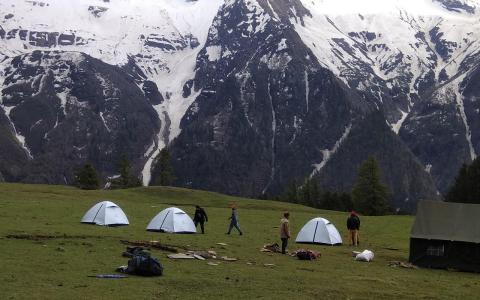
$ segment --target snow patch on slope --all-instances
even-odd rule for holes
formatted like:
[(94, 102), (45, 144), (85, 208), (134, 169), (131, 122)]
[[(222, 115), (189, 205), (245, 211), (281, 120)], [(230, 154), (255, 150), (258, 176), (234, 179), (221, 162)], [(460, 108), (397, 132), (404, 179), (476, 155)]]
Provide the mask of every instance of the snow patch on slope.
[(408, 115), (408, 113), (401, 110), (400, 111), (400, 112), (402, 115), (400, 119), (399, 119), (397, 123), (391, 125), (393, 131), (397, 134), (398, 134), (401, 128), (401, 127), (406, 119)]
[(247, 121), (250, 127), (253, 128), (253, 124), (250, 118), (248, 110), (249, 110), (248, 95), (248, 93), (246, 96), (247, 83), (250, 79), (251, 75), (249, 72), (244, 72), (242, 73), (238, 73), (237, 72), (236, 77), (240, 84), (240, 100), (245, 118)]
[(268, 88), (267, 86), (269, 101), (271, 106), (272, 122), (272, 128), (271, 149), (271, 173), (270, 178), (267, 184), (262, 191), (262, 194), (265, 194), (268, 189), (273, 181), (274, 180), (275, 172), (275, 165), (276, 161), (275, 156), (275, 146), (276, 130), (277, 122), (275, 109), (271, 92), (270, 83), (270, 78), (268, 78)]
[(309, 110), (309, 95), (310, 91), (309, 82), (308, 72), (306, 69), (304, 73), (305, 88), (305, 92), (306, 108), (307, 113)]
[(270, 1), (272, 0), (267, 0), (267, 3), (269, 7), (272, 12), (273, 16), (272, 15), (273, 19), (274, 19), (278, 21), (282, 20), (280, 18), (273, 8)]
[[(459, 109), (460, 115), (464, 124), (465, 128), (465, 137), (468, 143), (471, 160), (473, 161), (476, 157), (475, 149), (474, 149), (471, 137), (471, 131), (465, 111), (463, 99), (463, 95), (460, 92), (460, 86), (458, 86), (454, 89), (456, 94), (455, 97), (458, 109)], [(461, 80), (458, 81), (461, 82)]]
[(208, 57), (209, 61), (211, 61), (211, 62), (219, 60), (221, 58), (222, 48), (221, 46), (216, 45), (214, 46), (210, 46), (206, 47), (206, 53)]
[(11, 120), (10, 116), (11, 112), (15, 107), (16, 106), (5, 106), (1, 105), (2, 109), (4, 110), (7, 117), (10, 122), (11, 127), (16, 138), (21, 147), (23, 148), (29, 159), (33, 159), (33, 157), (30, 150), (27, 145), (25, 140), (25, 136), (21, 135), (17, 130), (14, 124)]
[(311, 178), (320, 172), (322, 169), (330, 159), (338, 150), (344, 141), (348, 136), (352, 127), (352, 123), (346, 127), (344, 132), (341, 137), (337, 140), (332, 149), (327, 149), (321, 150), (323, 157), (322, 162), (313, 165), (314, 169), (310, 176), (310, 178)]

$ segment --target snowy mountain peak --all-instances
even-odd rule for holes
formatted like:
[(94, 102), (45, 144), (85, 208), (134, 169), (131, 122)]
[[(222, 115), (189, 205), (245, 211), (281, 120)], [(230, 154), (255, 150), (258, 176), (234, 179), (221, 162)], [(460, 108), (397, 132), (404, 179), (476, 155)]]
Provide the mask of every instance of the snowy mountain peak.
[(476, 12), (476, 8), (480, 6), (478, 0), (466, 0), (462, 1), (452, 0), (365, 0), (361, 1), (349, 0), (316, 0), (310, 1), (306, 0), (302, 0), (303, 4), (312, 11), (326, 15), (346, 15), (353, 14), (372, 15), (398, 13), (399, 10), (404, 11), (414, 16), (440, 16), (450, 18), (459, 17), (461, 12), (465, 12), (472, 15)]
[[(465, 1), (393, 0), (389, 1), (373, 0), (358, 1), (342, 0), (316, 0), (312, 1), (302, 0), (306, 8), (310, 10), (313, 16), (304, 18), (303, 23), (294, 22), (297, 31), (306, 45), (310, 48), (324, 66), (331, 70), (349, 86), (369, 95), (379, 105), (388, 104), (398, 108), (386, 117), (393, 129), (398, 132), (416, 98), (430, 91), (435, 86), (446, 82), (460, 75), (475, 64), (474, 58), (480, 51), (480, 28), (479, 15), (468, 13), (469, 8), (478, 7), (479, 1)], [(378, 86), (384, 86), (396, 92), (385, 93)]]

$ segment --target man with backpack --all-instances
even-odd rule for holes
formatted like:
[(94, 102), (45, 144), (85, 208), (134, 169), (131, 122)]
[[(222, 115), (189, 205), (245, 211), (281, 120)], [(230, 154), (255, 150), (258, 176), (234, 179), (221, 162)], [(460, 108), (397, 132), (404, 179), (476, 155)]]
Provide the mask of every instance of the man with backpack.
[(347, 228), (349, 231), (349, 235), (350, 245), (353, 246), (358, 246), (359, 244), (359, 235), (360, 223), (360, 219), (354, 210), (353, 210), (347, 220)]
[(196, 209), (195, 211), (193, 221), (196, 228), (199, 223), (201, 228), (202, 234), (204, 234), (204, 223), (207, 222), (208, 222), (208, 217), (204, 209), (202, 208), (198, 205), (196, 205)]

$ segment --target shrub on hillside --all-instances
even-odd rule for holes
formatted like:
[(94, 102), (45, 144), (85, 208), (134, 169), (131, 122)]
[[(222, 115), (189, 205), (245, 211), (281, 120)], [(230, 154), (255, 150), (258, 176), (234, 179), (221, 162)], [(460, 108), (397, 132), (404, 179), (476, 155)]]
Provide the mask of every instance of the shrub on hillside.
[(98, 175), (96, 170), (93, 165), (86, 163), (75, 175), (75, 180), (76, 186), (77, 186), (82, 189), (91, 190), (98, 189), (100, 184)]
[(113, 189), (128, 188), (141, 186), (142, 184), (139, 178), (132, 174), (130, 162), (126, 156), (123, 156), (119, 164), (119, 171), (120, 177), (111, 180), (110, 188)]

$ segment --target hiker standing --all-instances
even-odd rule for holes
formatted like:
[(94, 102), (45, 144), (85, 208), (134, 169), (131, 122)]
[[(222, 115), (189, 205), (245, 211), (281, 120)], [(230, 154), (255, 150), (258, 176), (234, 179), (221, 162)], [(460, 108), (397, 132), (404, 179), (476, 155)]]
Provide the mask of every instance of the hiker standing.
[(282, 215), (285, 217), (281, 219), (280, 232), (280, 236), (282, 243), (282, 254), (286, 254), (286, 249), (288, 244), (288, 240), (290, 237), (289, 218), (289, 212), (286, 212)]
[(239, 226), (238, 220), (237, 211), (235, 207), (232, 207), (232, 211), (231, 216), (229, 219), (231, 220), (230, 222), (229, 229), (227, 233), (228, 234), (230, 234), (233, 227), (234, 227), (238, 230), (240, 235), (242, 235), (243, 234)]
[(204, 223), (207, 222), (208, 222), (208, 217), (204, 209), (202, 208), (198, 205), (196, 205), (196, 209), (194, 215), (194, 219), (193, 219), (195, 227), (197, 227), (199, 223), (200, 225), (202, 233), (203, 235), (204, 233)]
[(358, 240), (359, 235), (360, 223), (360, 219), (354, 210), (353, 210), (347, 220), (347, 228), (349, 231), (349, 235), (350, 245), (353, 246), (358, 246), (359, 244), (359, 238)]

